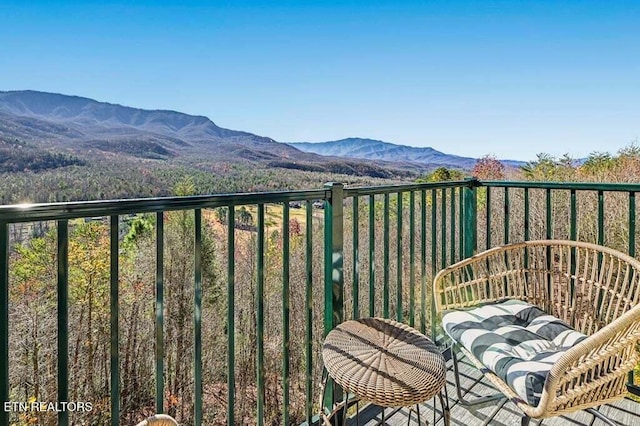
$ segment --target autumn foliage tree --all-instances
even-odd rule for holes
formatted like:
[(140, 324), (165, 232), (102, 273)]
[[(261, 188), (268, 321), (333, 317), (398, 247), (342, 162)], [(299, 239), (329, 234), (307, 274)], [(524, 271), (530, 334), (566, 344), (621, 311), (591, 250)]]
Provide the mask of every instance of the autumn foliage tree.
[(487, 155), (477, 161), (472, 170), (472, 175), (479, 180), (503, 180), (505, 177), (505, 168), (502, 162), (498, 160), (495, 156)]

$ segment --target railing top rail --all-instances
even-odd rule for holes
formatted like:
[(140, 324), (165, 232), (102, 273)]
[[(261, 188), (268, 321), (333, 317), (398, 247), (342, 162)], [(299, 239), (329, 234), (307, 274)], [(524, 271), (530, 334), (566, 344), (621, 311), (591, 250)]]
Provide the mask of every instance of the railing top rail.
[(315, 190), (266, 192), (204, 195), (181, 197), (168, 197), (114, 200), (87, 201), (54, 203), (6, 205), (0, 207), (0, 222), (14, 223), (21, 222), (57, 220), (99, 216), (119, 215), (137, 213), (146, 213), (204, 208), (211, 208), (236, 205), (264, 204), (322, 199), (326, 198), (327, 189), (316, 189)]
[[(117, 215), (203, 208), (211, 208), (235, 205), (263, 204), (323, 199), (329, 196), (330, 188), (308, 190), (203, 195), (184, 197), (168, 197), (116, 200), (67, 202), (61, 203), (24, 204), (0, 206), (0, 222), (12, 223), (45, 220), (56, 220), (88, 217)], [(345, 188), (344, 196), (349, 197), (435, 189), (475, 186), (569, 190), (613, 191), (620, 192), (640, 192), (640, 184), (624, 183), (560, 182), (498, 181), (480, 181), (472, 180), (425, 183), (403, 184), (350, 188)]]
[(640, 184), (626, 183), (608, 183), (586, 182), (543, 182), (521, 181), (479, 181), (480, 186), (491, 187), (527, 188), (534, 189), (549, 189), (572, 190), (612, 191), (619, 192), (640, 192)]
[(351, 188), (345, 188), (345, 197), (383, 194), (390, 193), (396, 193), (402, 191), (415, 191), (429, 189), (454, 188), (469, 186), (472, 181), (468, 180), (458, 181), (435, 182), (425, 183), (403, 184), (380, 186), (374, 186)]

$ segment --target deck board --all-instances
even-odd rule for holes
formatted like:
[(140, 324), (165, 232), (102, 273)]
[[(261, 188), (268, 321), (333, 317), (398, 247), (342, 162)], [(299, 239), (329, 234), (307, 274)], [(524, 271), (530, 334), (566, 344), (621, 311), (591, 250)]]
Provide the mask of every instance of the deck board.
[[(451, 413), (451, 426), (519, 426), (522, 414), (515, 404), (507, 400), (495, 401), (478, 406), (469, 408), (464, 406), (458, 402), (454, 380), (451, 361), (448, 362), (447, 391)], [(359, 419), (351, 418), (348, 424), (353, 425), (373, 426), (378, 425), (394, 426), (407, 425), (408, 417), (411, 413), (411, 426), (416, 424), (416, 411), (405, 408), (399, 409), (384, 409), (386, 421), (382, 422), (382, 411), (380, 407), (369, 405), (361, 409)], [(462, 359), (460, 363), (461, 380), (463, 388), (468, 389), (467, 397), (471, 399), (496, 393), (495, 389), (488, 380), (484, 378), (480, 372)], [(621, 426), (640, 426), (640, 404), (627, 399), (603, 407), (599, 410)], [(590, 426), (594, 418), (591, 414), (581, 411), (569, 415), (546, 419), (542, 421), (532, 420), (531, 426)], [(421, 424), (427, 419), (430, 425), (434, 425), (434, 400), (420, 406)], [(442, 414), (439, 401), (435, 406), (437, 418), (436, 426), (441, 426), (445, 423), (438, 417)], [(601, 421), (596, 419), (592, 426), (601, 426), (605, 424)]]

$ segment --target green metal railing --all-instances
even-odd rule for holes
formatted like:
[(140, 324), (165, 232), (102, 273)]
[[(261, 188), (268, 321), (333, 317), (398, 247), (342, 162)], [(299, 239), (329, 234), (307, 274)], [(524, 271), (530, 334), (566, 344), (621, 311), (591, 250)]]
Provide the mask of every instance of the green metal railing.
[[(538, 238), (583, 238), (593, 225), (595, 242), (611, 244), (614, 237), (608, 238), (605, 211), (614, 204), (606, 202), (610, 194), (627, 194), (626, 251), (634, 257), (637, 251), (635, 195), (640, 185), (612, 184), (480, 181), (472, 180), (345, 189), (341, 183), (331, 183), (318, 190), (11, 206), (0, 206), (0, 400), (10, 401), (10, 319), (9, 312), (10, 259), (13, 249), (9, 230), (14, 224), (39, 221), (57, 221), (57, 347), (58, 401), (69, 400), (69, 294), (69, 228), (73, 219), (99, 216), (108, 218), (110, 242), (109, 291), (111, 425), (121, 424), (120, 309), (120, 217), (131, 214), (155, 213), (155, 403), (157, 412), (166, 412), (165, 269), (165, 213), (173, 211), (192, 211), (195, 225), (193, 247), (193, 424), (202, 425), (206, 417), (203, 376), (203, 328), (217, 326), (203, 322), (203, 249), (204, 211), (227, 207), (226, 228), (226, 385), (228, 390), (225, 420), (230, 425), (241, 422), (246, 413), (238, 413), (236, 372), (237, 326), (237, 252), (242, 243), (237, 237), (235, 208), (255, 205), (255, 308), (255, 375), (256, 401), (252, 411), (258, 425), (264, 425), (273, 407), (268, 407), (265, 395), (269, 375), (278, 374), (279, 423), (288, 424), (296, 420), (312, 424), (320, 408), (317, 404), (319, 345), (323, 337), (341, 321), (366, 315), (393, 318), (435, 335), (431, 281), (438, 270), (492, 245)], [(275, 204), (281, 211), (279, 255), (282, 259), (280, 272), (280, 372), (266, 370), (265, 336), (268, 296), (266, 254), (268, 220), (266, 210)], [(301, 247), (291, 245), (290, 202), (302, 203), (305, 221)], [(304, 402), (302, 415), (291, 417), (294, 366), (302, 368)], [(302, 355), (291, 352), (293, 307), (303, 310)], [(303, 260), (302, 282), (293, 282), (291, 258), (299, 248)], [(343, 397), (340, 387), (330, 385), (322, 399), (327, 408)], [(583, 193), (595, 193), (595, 203), (590, 212), (582, 210)], [(69, 425), (68, 412), (58, 413), (59, 425)], [(640, 391), (631, 373), (629, 389), (639, 395)], [(10, 412), (1, 411), (0, 424), (9, 424)], [(314, 268), (314, 262), (322, 252), (323, 272)], [(556, 230), (564, 221), (566, 212), (567, 235)], [(323, 287), (322, 301), (313, 295), (319, 284)], [(300, 299), (292, 298), (293, 289), (302, 289)], [(322, 324), (321, 335), (314, 331), (315, 324)], [(300, 356), (301, 362), (291, 363), (293, 356)], [(322, 246), (314, 252), (314, 244)]]
[[(235, 384), (235, 283), (236, 245), (235, 208), (248, 205), (257, 205), (256, 312), (256, 371), (257, 401), (255, 411), (258, 424), (265, 424), (265, 288), (265, 206), (279, 205), (283, 215), (281, 227), (282, 235), (282, 361), (281, 372), (282, 394), (281, 423), (289, 425), (290, 335), (289, 312), (290, 308), (289, 261), (289, 202), (304, 202), (306, 210), (306, 315), (306, 417), (310, 421), (315, 411), (313, 404), (312, 363), (314, 358), (312, 340), (319, 337), (312, 335), (313, 308), (312, 289), (313, 200), (332, 200), (331, 188), (319, 190), (131, 200), (10, 206), (0, 206), (0, 399), (10, 402), (9, 294), (11, 245), (9, 238), (9, 225), (27, 222), (56, 220), (57, 227), (57, 348), (58, 402), (69, 401), (69, 320), (68, 315), (69, 293), (69, 229), (71, 220), (89, 217), (108, 217), (110, 230), (110, 288), (109, 292), (110, 342), (110, 408), (112, 425), (120, 425), (120, 390), (121, 378), (119, 347), (121, 340), (119, 329), (119, 253), (120, 247), (119, 218), (129, 214), (155, 213), (155, 407), (159, 414), (167, 410), (165, 383), (166, 368), (165, 313), (165, 213), (180, 210), (192, 210), (195, 226), (194, 238), (193, 375), (193, 424), (200, 425), (204, 423), (203, 406), (202, 356), (203, 352), (202, 329), (211, 325), (202, 323), (203, 209), (228, 208), (227, 223), (226, 317), (227, 337), (227, 385), (228, 393), (226, 417), (227, 424), (236, 424)], [(343, 229), (337, 223), (333, 228), (333, 247), (339, 252), (341, 242), (338, 237)], [(69, 412), (60, 411), (58, 415), (58, 425), (70, 425)], [(0, 414), (0, 424), (9, 424), (10, 412), (2, 410)], [(332, 225), (333, 214), (325, 221)], [(337, 312), (333, 317), (339, 322), (341, 317)], [(330, 264), (327, 274), (333, 274)], [(341, 209), (341, 202), (334, 210)]]

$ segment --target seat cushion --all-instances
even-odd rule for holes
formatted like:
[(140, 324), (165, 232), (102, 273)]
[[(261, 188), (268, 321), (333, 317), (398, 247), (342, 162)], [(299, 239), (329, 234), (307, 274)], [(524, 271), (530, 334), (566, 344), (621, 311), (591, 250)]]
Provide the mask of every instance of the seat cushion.
[(541, 395), (546, 378), (552, 366), (566, 351), (586, 337), (556, 317), (547, 314), (536, 306), (517, 300), (509, 300), (498, 303), (489, 304), (468, 310), (450, 311), (443, 316), (443, 326), (446, 333), (455, 341), (463, 346), (490, 370), (504, 381), (525, 401), (532, 406), (537, 406)]

